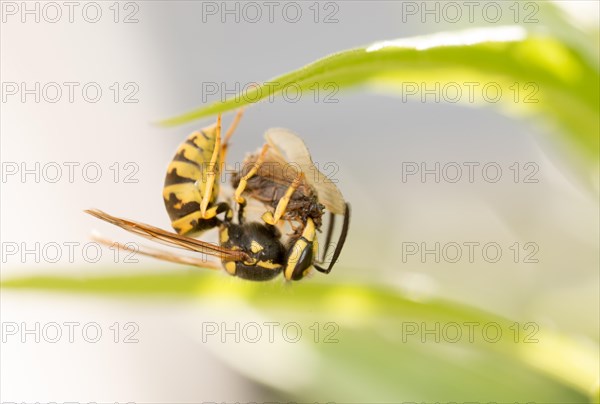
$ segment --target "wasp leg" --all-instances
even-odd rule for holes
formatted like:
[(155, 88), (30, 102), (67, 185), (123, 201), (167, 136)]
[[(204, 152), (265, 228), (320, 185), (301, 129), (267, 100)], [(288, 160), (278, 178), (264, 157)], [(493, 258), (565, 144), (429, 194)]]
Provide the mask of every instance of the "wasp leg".
[(275, 210), (274, 214), (269, 211), (265, 212), (262, 216), (262, 218), (267, 224), (274, 225), (278, 223), (281, 218), (285, 213), (286, 209), (291, 197), (300, 184), (304, 176), (304, 172), (300, 172), (286, 191), (284, 195), (279, 201)]
[(245, 221), (245, 217), (244, 213), (246, 205), (246, 201), (244, 199), (244, 202), (239, 204), (238, 205), (238, 222), (240, 225), (244, 224)]
[(215, 270), (223, 269), (221, 265), (214, 262), (207, 261), (202, 258), (197, 258), (186, 256), (178, 255), (165, 251), (148, 247), (139, 247), (136, 243), (134, 248), (130, 243), (123, 244), (109, 240), (95, 234), (92, 239), (111, 248), (115, 247), (120, 250), (129, 252), (132, 254), (127, 258), (131, 258), (137, 254), (147, 256), (161, 260), (178, 264), (188, 265)]
[(331, 261), (326, 269), (318, 265), (314, 265), (315, 269), (316, 269), (320, 272), (327, 274), (331, 271), (338, 258), (344, 245), (348, 231), (350, 218), (350, 205), (346, 202), (346, 207), (344, 215), (344, 220), (341, 233), (335, 250)]
[(201, 201), (200, 208), (200, 214), (202, 219), (209, 219), (215, 216), (216, 214), (214, 210), (206, 211), (210, 202), (218, 168), (218, 160), (221, 150), (221, 125), (222, 119), (221, 114), (218, 114), (215, 143), (213, 153), (207, 170), (205, 192)]
[(222, 164), (224, 164), (226, 157), (229, 145), (229, 141), (231, 137), (237, 128), (243, 116), (244, 112), (244, 108), (240, 108), (237, 112), (231, 125), (226, 133), (221, 147), (220, 156), (220, 160)]
[(257, 174), (257, 173), (264, 161), (264, 158), (268, 150), (269, 146), (267, 143), (262, 148), (260, 153), (251, 170), (245, 175), (240, 179), (238, 186), (235, 191), (235, 199), (240, 205), (245, 203), (245, 199), (241, 196), (245, 189), (248, 181), (250, 178)]
[(200, 213), (199, 218), (200, 219), (211, 219), (223, 212), (225, 212), (231, 209), (227, 203), (225, 201), (211, 207), (206, 210), (205, 217), (202, 217)]

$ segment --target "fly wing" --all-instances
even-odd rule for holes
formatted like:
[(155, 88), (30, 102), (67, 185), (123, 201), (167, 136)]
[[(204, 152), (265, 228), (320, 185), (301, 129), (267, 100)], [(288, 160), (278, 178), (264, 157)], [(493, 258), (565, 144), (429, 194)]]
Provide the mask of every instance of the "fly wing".
[[(273, 147), (269, 147), (263, 157), (263, 161), (258, 171), (258, 175), (267, 178), (274, 183), (279, 184), (286, 188), (290, 186), (300, 171), (300, 166), (297, 164), (290, 164), (280, 152)], [(244, 161), (242, 170), (240, 171), (240, 175), (248, 173), (255, 165), (261, 153), (261, 149), (258, 149), (255, 153), (247, 155)], [(305, 184), (308, 185), (312, 188), (312, 184)], [(299, 188), (302, 189), (302, 183)]]
[(248, 257), (243, 251), (231, 250), (209, 243), (192, 238), (169, 232), (153, 226), (142, 223), (116, 217), (110, 215), (97, 209), (85, 210), (85, 212), (95, 217), (122, 228), (127, 231), (148, 239), (160, 242), (167, 245), (218, 257), (222, 260), (227, 261), (238, 261), (247, 260)]
[(281, 128), (273, 128), (268, 130), (265, 134), (266, 141), (270, 146), (268, 153), (274, 156), (269, 159), (281, 161), (285, 164), (297, 165), (304, 173), (304, 177), (307, 183), (313, 187), (317, 192), (319, 202), (323, 204), (331, 213), (344, 215), (346, 207), (344, 198), (337, 186), (325, 175), (317, 169), (303, 140), (297, 135), (287, 129)]

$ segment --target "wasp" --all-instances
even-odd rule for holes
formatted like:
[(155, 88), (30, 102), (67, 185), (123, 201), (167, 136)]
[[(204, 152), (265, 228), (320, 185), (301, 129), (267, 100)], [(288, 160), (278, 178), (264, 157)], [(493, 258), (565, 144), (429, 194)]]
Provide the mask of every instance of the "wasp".
[[(168, 167), (163, 190), (163, 199), (175, 233), (142, 223), (113, 216), (96, 209), (86, 210), (89, 214), (140, 236), (175, 247), (220, 258), (223, 267), (231, 275), (250, 280), (261, 281), (273, 279), (282, 272), (287, 280), (298, 280), (304, 277), (313, 261), (317, 246), (314, 222), (308, 215), (301, 232), (296, 231), (288, 243), (288, 249), (283, 245), (281, 232), (275, 225), (277, 221), (266, 218), (265, 222), (246, 222), (242, 207), (238, 212), (238, 223), (233, 222), (233, 210), (227, 202), (218, 202), (220, 183), (216, 181), (227, 153), (229, 140), (241, 118), (243, 111), (239, 111), (222, 142), (221, 135), (221, 115), (217, 118), (217, 123), (192, 133), (178, 148)], [(140, 254), (171, 262), (218, 270), (218, 265), (197, 257), (188, 257), (150, 248), (135, 250)], [(207, 230), (219, 227), (219, 246), (190, 237), (200, 235)], [(236, 191), (236, 199), (241, 201), (244, 190), (239, 185)], [(293, 217), (298, 210), (293, 204), (285, 217)], [(252, 172), (240, 179), (240, 184), (248, 184)], [(294, 191), (300, 188), (300, 180), (292, 183)], [(347, 219), (342, 232), (343, 240), (347, 231)], [(292, 255), (291, 251), (299, 248), (300, 256)], [(341, 249), (339, 245), (334, 256), (336, 260)], [(101, 243), (112, 244), (107, 240), (97, 238)], [(287, 193), (291, 197), (293, 193), (287, 192), (280, 200), (285, 200)], [(132, 249), (118, 244), (119, 248)], [(266, 150), (261, 159), (267, 157)], [(253, 180), (248, 190), (252, 190)]]

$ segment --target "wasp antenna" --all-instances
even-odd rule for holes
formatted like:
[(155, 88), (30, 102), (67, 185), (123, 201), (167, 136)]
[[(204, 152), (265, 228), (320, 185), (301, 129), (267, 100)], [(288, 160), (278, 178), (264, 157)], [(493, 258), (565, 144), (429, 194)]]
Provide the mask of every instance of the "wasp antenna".
[(91, 209), (85, 209), (83, 212), (98, 218), (101, 218), (103, 215), (104, 217), (104, 212), (100, 211), (99, 209), (93, 208)]

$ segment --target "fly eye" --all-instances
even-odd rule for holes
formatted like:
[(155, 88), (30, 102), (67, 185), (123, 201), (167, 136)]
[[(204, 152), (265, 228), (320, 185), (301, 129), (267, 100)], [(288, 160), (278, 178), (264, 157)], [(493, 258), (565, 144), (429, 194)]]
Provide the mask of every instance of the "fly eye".
[(308, 242), (304, 239), (301, 239), (294, 243), (288, 252), (287, 263), (285, 273), (285, 277), (289, 280), (300, 280), (307, 274), (308, 270), (312, 265), (314, 260), (313, 247), (313, 242)]

